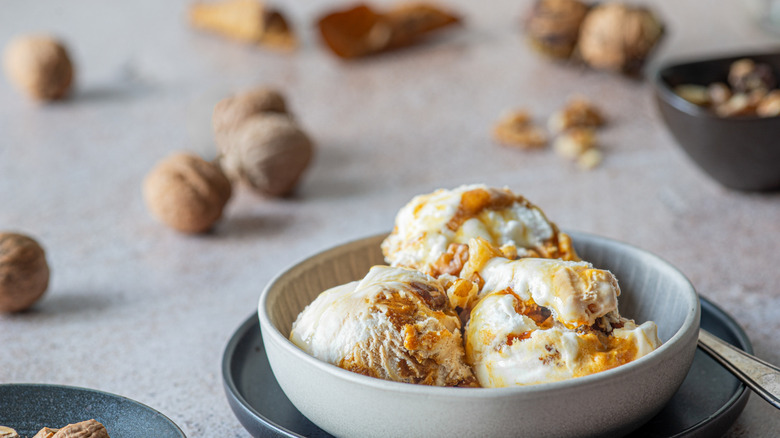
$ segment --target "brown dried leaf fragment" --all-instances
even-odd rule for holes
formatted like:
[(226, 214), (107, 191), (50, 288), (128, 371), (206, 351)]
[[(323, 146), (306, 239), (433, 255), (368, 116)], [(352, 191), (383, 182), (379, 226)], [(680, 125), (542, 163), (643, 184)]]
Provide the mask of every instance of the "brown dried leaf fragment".
[(190, 7), (189, 16), (191, 25), (196, 28), (214, 32), (235, 40), (260, 45), (279, 50), (291, 50), (296, 48), (297, 40), (292, 28), (284, 16), (280, 11), (267, 7), (263, 2), (255, 0), (223, 0), (216, 2), (195, 4)]
[(528, 149), (540, 148), (546, 146), (548, 142), (548, 138), (546, 132), (532, 123), (531, 118), (528, 112), (524, 110), (516, 110), (508, 113), (497, 122), (493, 129), (493, 137), (496, 142), (503, 145), (523, 148)]
[(19, 312), (32, 306), (44, 293), (48, 287), (50, 272), (46, 259), (44, 249), (32, 238), (21, 234), (11, 233), (0, 233), (0, 312)]
[(461, 19), (455, 15), (435, 6), (424, 3), (411, 3), (397, 6), (385, 12), (378, 12), (364, 3), (346, 10), (329, 13), (318, 20), (318, 28), (325, 43), (337, 56), (347, 59), (360, 57), (413, 44), (426, 34), (444, 27), (460, 23)]
[(58, 430), (51, 438), (110, 438), (104, 425), (93, 419), (68, 425)]

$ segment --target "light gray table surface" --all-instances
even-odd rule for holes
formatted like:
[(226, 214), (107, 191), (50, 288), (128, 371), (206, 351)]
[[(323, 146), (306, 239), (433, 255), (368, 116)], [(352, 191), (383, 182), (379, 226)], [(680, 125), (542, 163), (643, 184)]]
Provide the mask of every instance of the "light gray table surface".
[[(509, 187), (537, 204), (562, 228), (590, 232), (627, 242), (662, 256), (685, 272), (700, 293), (728, 311), (744, 327), (760, 357), (780, 364), (780, 195), (728, 191), (707, 177), (682, 153), (662, 123), (653, 100), (652, 84), (550, 62), (531, 51), (519, 32), (519, 19), (528, 3), (447, 1), (466, 18), (465, 25), (416, 48), (351, 63), (340, 62), (322, 47), (311, 23), (337, 1), (278, 2), (299, 32), (303, 45), (291, 55), (238, 44), (190, 29), (185, 18), (188, 2), (65, 0), (39, 2), (4, 0), (0, 5), (0, 45), (17, 34), (43, 31), (57, 34), (67, 42), (77, 67), (77, 84), (71, 99), (51, 105), (35, 105), (0, 80), (0, 228), (33, 234), (46, 249), (53, 276), (47, 295), (29, 312), (0, 316), (0, 383), (36, 382), (84, 386), (127, 396), (165, 413), (190, 437), (247, 437), (226, 403), (220, 369), (223, 349), (232, 333), (255, 310), (260, 291), (273, 275), (297, 260), (332, 245), (391, 229), (396, 211), (414, 195), (474, 181)], [(139, 190), (144, 176), (158, 160), (179, 149), (215, 156), (210, 120), (213, 104), (230, 93), (265, 83), (283, 90), (293, 113), (317, 144), (316, 159), (291, 199), (265, 199), (239, 187), (220, 222), (207, 236), (183, 236), (157, 223), (148, 215)], [(606, 157), (601, 167), (583, 172), (548, 150), (529, 152), (498, 146), (490, 140), (491, 125), (507, 109), (526, 106), (541, 121), (577, 92), (596, 100), (610, 120), (599, 136)], [(757, 27), (740, 2), (689, 0), (655, 3), (669, 30), (647, 71), (670, 59), (767, 50), (778, 47), (778, 37)], [(780, 413), (754, 396), (727, 437), (773, 437), (780, 428)]]

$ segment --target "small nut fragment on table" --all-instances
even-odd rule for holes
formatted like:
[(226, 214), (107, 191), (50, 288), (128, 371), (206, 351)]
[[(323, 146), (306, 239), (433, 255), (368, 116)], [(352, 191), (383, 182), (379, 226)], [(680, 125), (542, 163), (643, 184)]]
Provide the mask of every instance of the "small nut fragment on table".
[(230, 198), (232, 190), (230, 182), (218, 165), (208, 162), (197, 156), (186, 153), (176, 153), (159, 162), (147, 175), (143, 182), (143, 195), (148, 209), (158, 220), (179, 231), (187, 233), (199, 233), (207, 231), (221, 217), (223, 209)]
[(597, 142), (594, 128), (582, 127), (577, 127), (566, 131), (558, 136), (555, 140), (553, 146), (554, 151), (560, 156), (574, 161), (581, 168), (587, 170), (596, 167), (602, 161), (602, 153), (596, 148)]
[(347, 59), (360, 57), (413, 44), (430, 32), (459, 23), (461, 19), (452, 13), (426, 3), (420, 2), (400, 4), (386, 11), (378, 11), (365, 4), (360, 4), (348, 9), (327, 14), (318, 20), (317, 24), (323, 41), (339, 57)]
[(239, 126), (244, 121), (251, 116), (259, 113), (270, 112), (287, 114), (287, 106), (283, 95), (277, 90), (267, 87), (259, 87), (254, 89), (231, 96), (220, 101), (214, 107), (212, 118), (212, 124), (217, 144), (224, 143), (225, 137)]
[(110, 438), (104, 425), (93, 419), (68, 425), (58, 430), (51, 438)]
[(543, 147), (547, 145), (548, 139), (546, 132), (533, 124), (529, 113), (524, 110), (516, 110), (509, 112), (496, 123), (493, 129), (493, 137), (496, 142), (503, 145), (530, 149)]
[(36, 433), (33, 438), (51, 438), (60, 430), (47, 427), (44, 427)]
[(297, 40), (291, 27), (285, 17), (280, 11), (267, 7), (263, 2), (256, 0), (224, 0), (210, 3), (197, 3), (190, 6), (189, 16), (191, 25), (197, 28), (214, 32), (235, 40), (283, 50), (291, 50), (297, 46)]
[(581, 25), (577, 49), (583, 60), (590, 66), (594, 68), (635, 75), (639, 73), (650, 53), (660, 40), (664, 32), (663, 24), (649, 9), (618, 3), (606, 3), (594, 7), (586, 16)]
[(31, 237), (17, 233), (1, 232), (0, 237), (0, 312), (19, 312), (32, 306), (44, 293), (48, 287), (50, 272), (43, 248)]
[(0, 426), (0, 438), (19, 438), (19, 436), (17, 432), (12, 428), (5, 426)]
[(230, 178), (245, 182), (256, 191), (266, 196), (283, 196), (289, 194), (295, 187), (312, 160), (314, 149), (312, 141), (293, 119), (284, 114), (272, 113), (260, 113), (249, 117), (227, 135), (226, 140), (220, 145), (221, 157), (220, 164)]
[(604, 125), (606, 121), (600, 109), (583, 97), (573, 97), (564, 108), (554, 113), (548, 120), (548, 129), (555, 133), (562, 132), (575, 127), (590, 127), (594, 128)]
[(728, 81), (735, 92), (750, 92), (757, 89), (772, 90), (776, 85), (776, 80), (771, 66), (764, 63), (756, 63), (753, 59), (745, 58), (732, 63), (728, 75)]
[(568, 58), (572, 53), (576, 45), (581, 24), (590, 7), (578, 0), (537, 0), (525, 20), (525, 32), (532, 45), (541, 52), (556, 58)]
[(19, 89), (35, 100), (46, 101), (56, 100), (64, 98), (70, 89), (74, 75), (73, 66), (67, 50), (62, 42), (52, 36), (44, 35), (25, 35), (13, 39), (6, 47), (3, 60), (4, 68), (9, 80)]

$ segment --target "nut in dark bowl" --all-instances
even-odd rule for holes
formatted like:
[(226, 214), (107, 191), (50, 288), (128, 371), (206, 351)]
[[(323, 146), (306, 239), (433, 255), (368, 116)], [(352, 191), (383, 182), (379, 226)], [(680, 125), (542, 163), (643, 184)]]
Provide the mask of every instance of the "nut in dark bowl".
[[(779, 92), (773, 89), (775, 82), (759, 80), (767, 74), (780, 78), (780, 53), (774, 54), (753, 54), (670, 63), (659, 69), (655, 76), (656, 98), (661, 115), (668, 128), (687, 155), (708, 175), (728, 188), (747, 191), (780, 191), (780, 115), (762, 113), (758, 108), (771, 105), (770, 99)], [(745, 74), (740, 70), (751, 63), (756, 67)], [(746, 83), (757, 84), (751, 89), (744, 89)]]

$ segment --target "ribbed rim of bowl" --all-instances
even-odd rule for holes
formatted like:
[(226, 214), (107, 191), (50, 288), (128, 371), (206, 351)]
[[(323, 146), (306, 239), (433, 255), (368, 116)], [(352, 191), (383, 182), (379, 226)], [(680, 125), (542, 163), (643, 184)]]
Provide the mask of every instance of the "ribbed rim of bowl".
[(657, 92), (662, 99), (680, 111), (692, 116), (721, 120), (727, 123), (736, 123), (760, 120), (771, 120), (775, 118), (771, 117), (762, 117), (755, 115), (734, 116), (726, 117), (719, 116), (711, 111), (686, 100), (674, 92), (664, 80), (662, 76), (668, 70), (686, 65), (697, 64), (719, 61), (737, 60), (745, 58), (754, 58), (775, 55), (779, 55), (777, 51), (768, 51), (766, 52), (757, 52), (745, 54), (739, 54), (723, 55), (712, 57), (698, 57), (693, 59), (685, 58), (677, 58), (667, 61), (658, 68), (653, 76), (655, 87)]
[(580, 386), (608, 383), (614, 379), (634, 373), (636, 369), (661, 366), (665, 351), (680, 348), (681, 341), (690, 336), (697, 336), (701, 310), (699, 298), (692, 284), (681, 271), (659, 256), (626, 243), (592, 234), (565, 230), (576, 243), (577, 239), (603, 241), (622, 247), (658, 263), (686, 284), (695, 302), (694, 308), (689, 310), (681, 327), (671, 338), (654, 351), (634, 361), (606, 371), (562, 381), (514, 387), (492, 388), (476, 388), (442, 387), (395, 382), (366, 376), (343, 369), (310, 356), (287, 339), (271, 322), (270, 317), (264, 305), (270, 292), (285, 274), (312, 258), (336, 251), (347, 245), (353, 245), (365, 241), (379, 240), (388, 234), (383, 233), (343, 243), (304, 258), (275, 276), (264, 289), (259, 300), (258, 313), (264, 343), (269, 338), (299, 359), (325, 371), (340, 379), (384, 391), (400, 393), (434, 396), (480, 398), (513, 397), (519, 394), (536, 395), (553, 395), (558, 392), (567, 391)]

